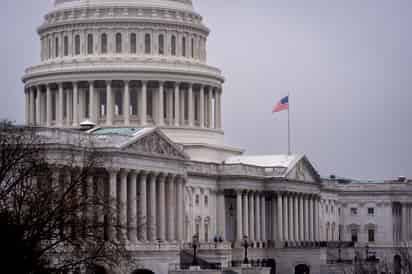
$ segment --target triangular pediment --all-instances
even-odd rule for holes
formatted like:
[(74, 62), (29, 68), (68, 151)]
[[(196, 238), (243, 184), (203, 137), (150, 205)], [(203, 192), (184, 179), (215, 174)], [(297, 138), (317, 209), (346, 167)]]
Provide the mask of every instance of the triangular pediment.
[(171, 141), (167, 136), (158, 129), (154, 129), (136, 136), (130, 141), (127, 144), (123, 145), (122, 149), (129, 152), (142, 154), (146, 154), (154, 156), (159, 156), (168, 158), (181, 159), (185, 160), (189, 158), (183, 150), (183, 147), (180, 146)]
[(306, 157), (302, 157), (292, 166), (286, 176), (289, 180), (301, 181), (310, 182), (318, 182), (320, 178), (316, 171)]

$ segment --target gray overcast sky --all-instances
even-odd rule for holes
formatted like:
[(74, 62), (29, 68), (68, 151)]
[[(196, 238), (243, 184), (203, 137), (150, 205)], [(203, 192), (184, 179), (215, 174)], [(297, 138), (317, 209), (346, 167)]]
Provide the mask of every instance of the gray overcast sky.
[[(224, 125), (226, 133), (226, 143), (246, 149), (249, 154), (285, 153), (287, 149), (287, 112), (271, 115), (272, 105), (290, 91), (293, 151), (306, 154), (322, 175), (334, 174), (363, 179), (389, 179), (402, 175), (412, 178), (412, 91), (412, 38), (411, 34), (412, 18), (412, 0), (264, 0), (194, 0), (197, 11), (203, 15), (207, 25), (212, 31), (208, 44), (209, 63), (222, 69), (227, 81), (224, 86)], [(42, 17), (51, 6), (51, 0), (3, 0), (0, 15), (1, 42), (0, 47), (0, 77), (2, 84), (0, 95), (0, 116), (22, 122), (24, 115), (23, 87), (20, 80), (24, 67), (39, 62), (39, 42), (35, 29), (42, 22)]]

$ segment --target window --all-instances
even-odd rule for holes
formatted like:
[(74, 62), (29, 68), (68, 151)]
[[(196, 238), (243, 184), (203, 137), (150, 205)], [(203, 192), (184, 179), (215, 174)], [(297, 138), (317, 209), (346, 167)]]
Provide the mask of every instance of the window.
[(204, 203), (206, 208), (208, 205), (208, 197), (207, 194), (204, 198)]
[(375, 242), (375, 230), (373, 229), (368, 229), (368, 241), (371, 242)]
[(145, 54), (150, 54), (151, 52), (151, 38), (150, 34), (145, 34)]
[(351, 208), (350, 211), (352, 216), (356, 216), (357, 214), (357, 208)]
[(64, 50), (64, 56), (68, 56), (68, 38), (66, 35), (64, 38), (64, 47), (63, 52)]
[(117, 33), (116, 36), (115, 41), (116, 39), (116, 53), (122, 53), (122, 37), (121, 33)]
[(186, 39), (184, 36), (182, 39), (182, 56), (185, 57), (186, 57)]
[(87, 41), (87, 53), (89, 54), (93, 54), (93, 36), (92, 34), (88, 34)]
[(162, 34), (160, 34), (158, 38), (159, 54), (159, 55), (163, 55), (164, 53), (164, 35)]
[(358, 240), (358, 230), (356, 229), (352, 229), (351, 232), (351, 241), (353, 242), (357, 242)]
[(80, 35), (76, 35), (75, 38), (75, 55), (80, 55)]
[(101, 36), (101, 53), (103, 54), (107, 54), (107, 34), (103, 33)]
[(191, 57), (194, 58), (194, 40), (192, 37), (191, 42)]
[(207, 223), (206, 222), (204, 227), (205, 229), (205, 242), (208, 242), (209, 240), (209, 224)]
[(59, 57), (59, 38), (56, 37), (55, 40), (55, 57)]
[(176, 37), (173, 35), (171, 38), (171, 54), (172, 56), (176, 56)]
[(370, 216), (374, 216), (374, 212), (375, 214), (374, 209), (375, 208), (368, 208), (368, 215)]
[(130, 51), (132, 54), (136, 54), (137, 52), (137, 47), (136, 34), (134, 33), (133, 32), (130, 36)]
[(200, 198), (198, 194), (195, 196), (195, 205), (198, 206), (200, 201)]

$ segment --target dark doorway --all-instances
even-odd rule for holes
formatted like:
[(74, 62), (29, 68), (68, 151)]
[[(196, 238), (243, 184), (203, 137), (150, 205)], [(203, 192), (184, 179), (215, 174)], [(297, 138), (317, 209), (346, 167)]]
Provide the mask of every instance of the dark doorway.
[(273, 259), (268, 259), (266, 262), (266, 267), (269, 267), (270, 269), (270, 274), (276, 274), (276, 261)]
[(305, 264), (300, 264), (295, 267), (295, 274), (310, 274), (310, 270), (309, 266), (308, 266)]
[(147, 269), (140, 269), (133, 271), (132, 274), (156, 274), (152, 271)]
[(94, 265), (89, 267), (88, 266), (86, 273), (89, 274), (107, 274), (106, 270), (104, 270), (106, 269), (100, 266)]
[(401, 274), (401, 259), (400, 255), (395, 255), (394, 258), (394, 274)]

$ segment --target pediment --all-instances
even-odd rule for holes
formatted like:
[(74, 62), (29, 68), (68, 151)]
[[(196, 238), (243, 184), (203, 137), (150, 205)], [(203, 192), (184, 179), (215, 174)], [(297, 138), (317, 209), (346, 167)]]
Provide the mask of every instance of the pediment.
[(134, 153), (145, 154), (164, 157), (169, 158), (187, 159), (189, 158), (183, 150), (184, 148), (174, 143), (168, 138), (159, 130), (156, 129), (152, 131), (141, 136), (137, 136), (131, 141), (123, 147), (123, 150)]
[(302, 157), (300, 160), (295, 163), (286, 176), (288, 179), (298, 181), (311, 182), (315, 182), (319, 181), (319, 176), (313, 167), (310, 163), (306, 158), (307, 157)]

